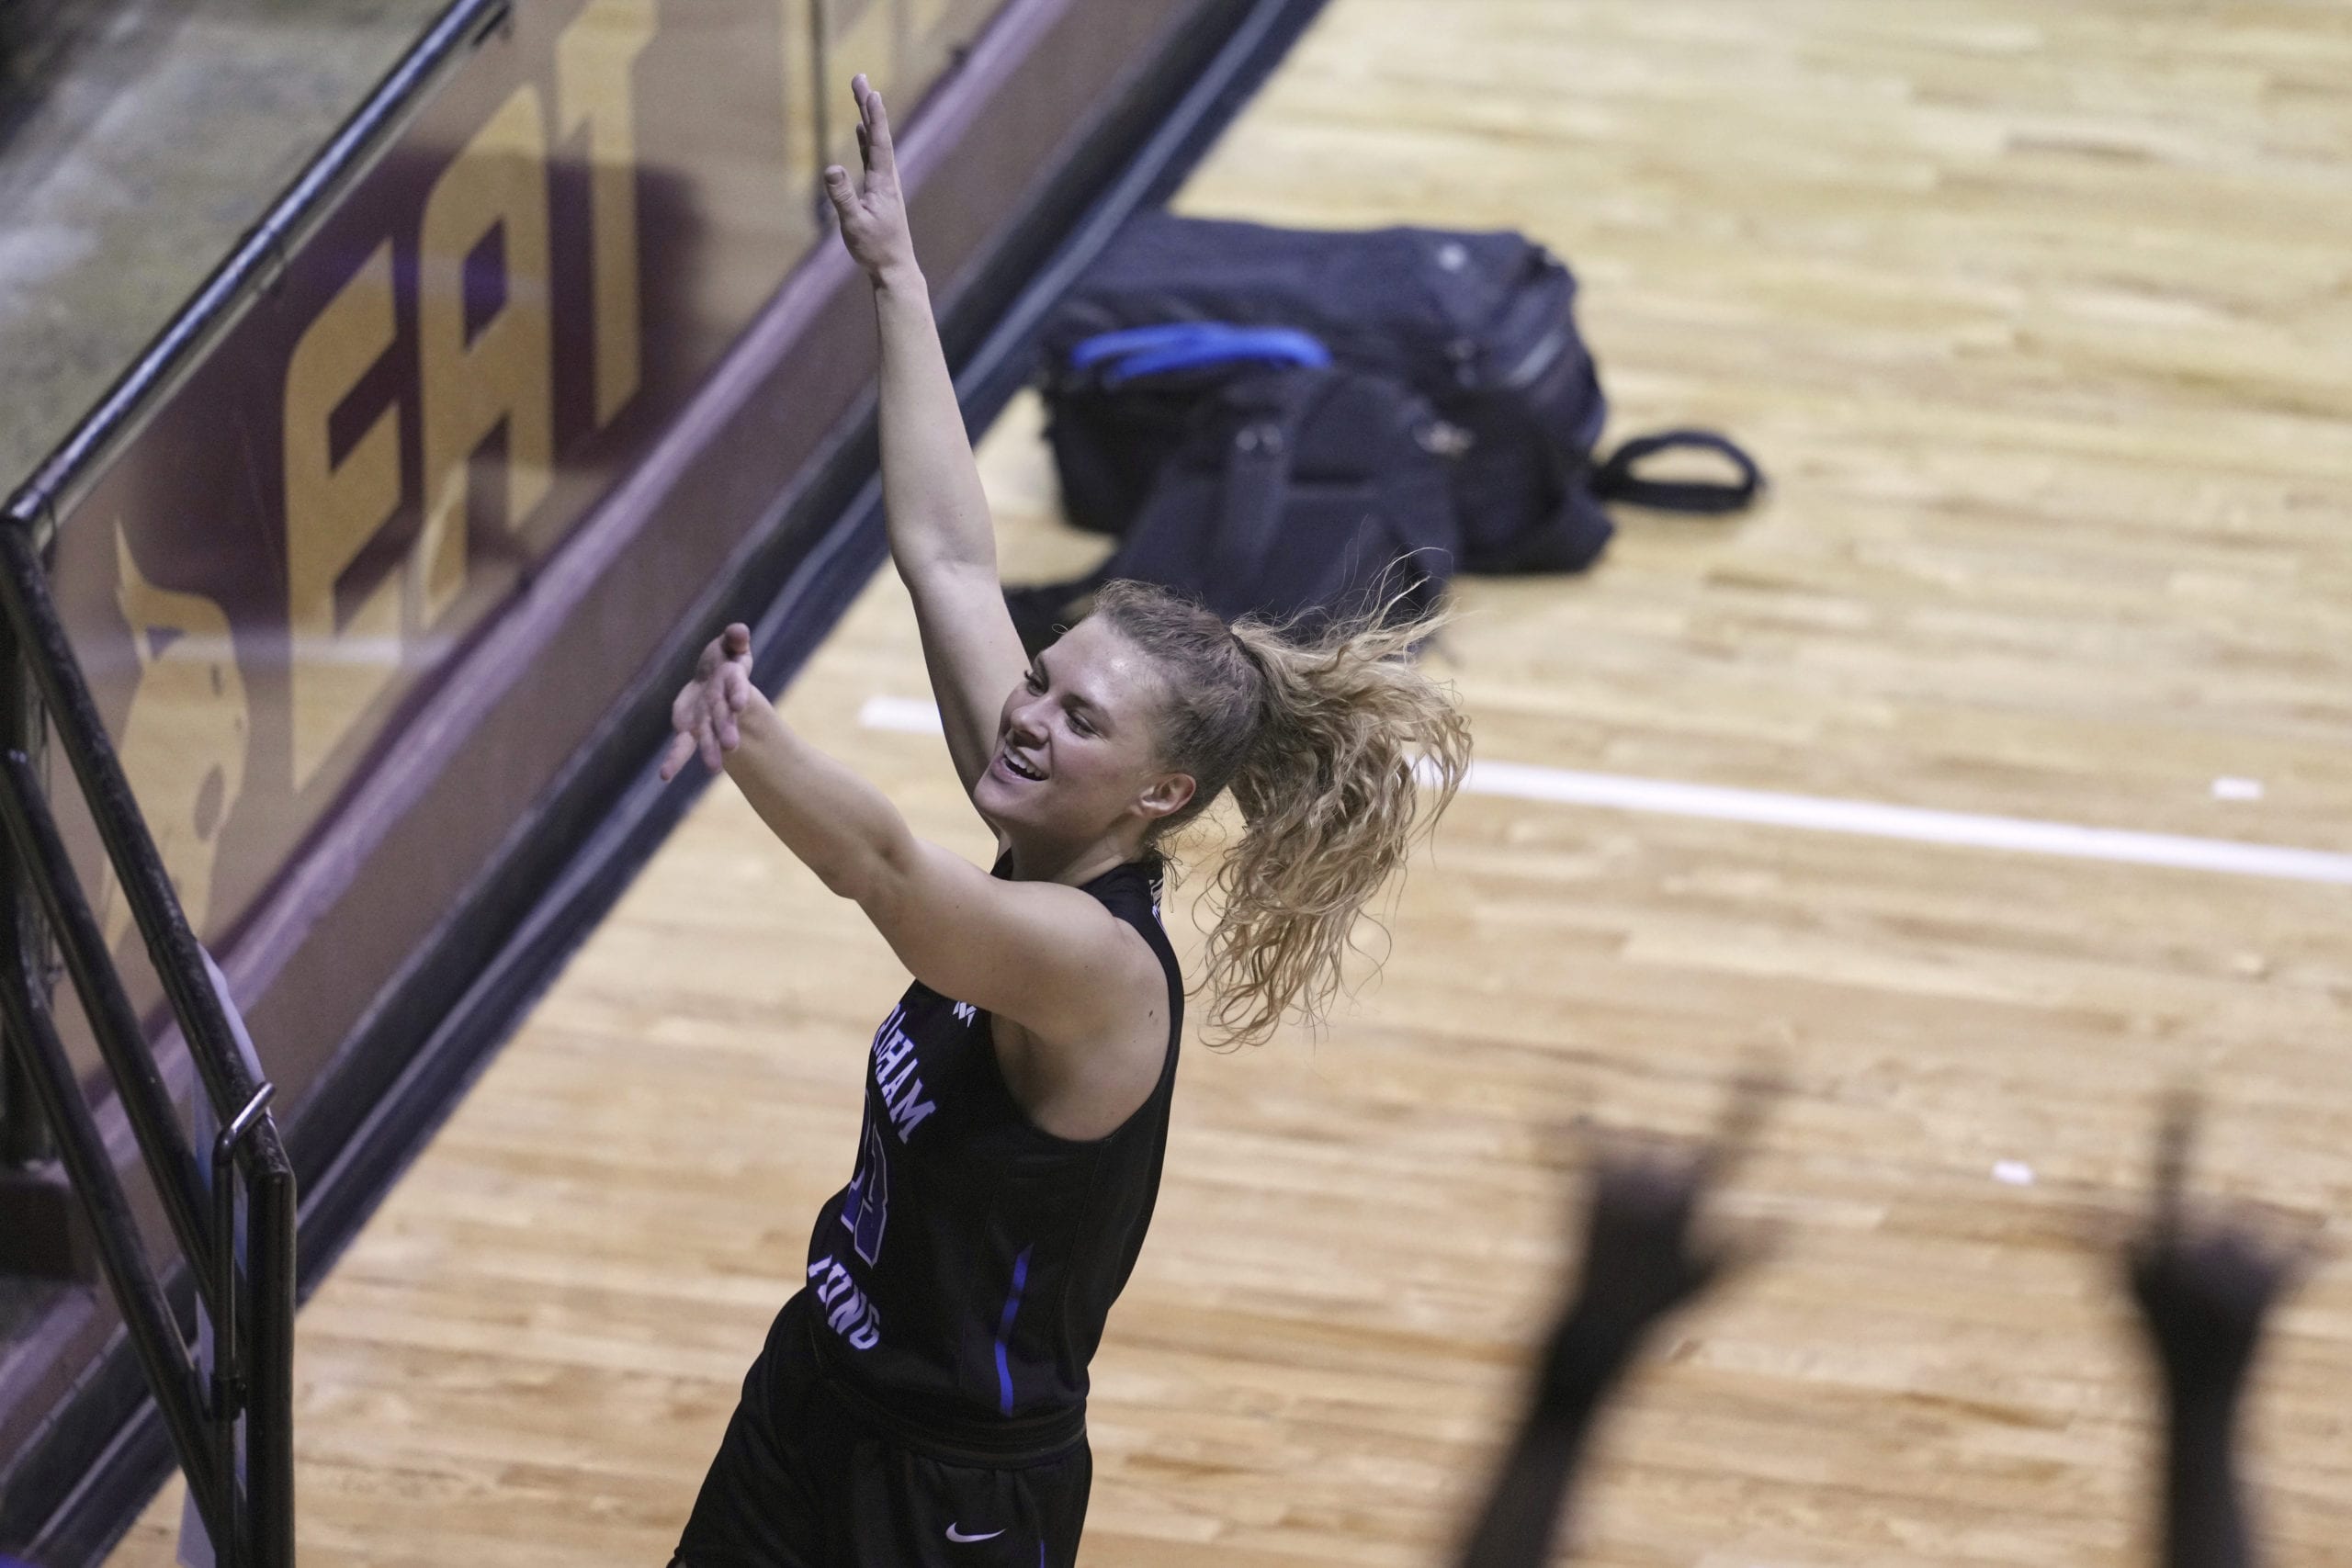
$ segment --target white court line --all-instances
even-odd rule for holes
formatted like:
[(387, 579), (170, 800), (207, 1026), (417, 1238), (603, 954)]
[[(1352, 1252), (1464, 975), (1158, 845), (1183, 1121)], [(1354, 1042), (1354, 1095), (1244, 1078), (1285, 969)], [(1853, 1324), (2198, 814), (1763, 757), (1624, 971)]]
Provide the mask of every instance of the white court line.
[[(2352, 886), (2352, 854), (1974, 814), (1566, 770), (1495, 761), (1474, 761), (1463, 788), (1469, 793), (1560, 805), (1575, 805), (1903, 840), (1914, 841), (2291, 880)], [(877, 695), (863, 705), (859, 723), (869, 728), (934, 734), (943, 733), (936, 707), (927, 701)]]
[(859, 724), (865, 728), (902, 732), (944, 735), (944, 725), (936, 705), (930, 701), (880, 695), (868, 698), (860, 710)]

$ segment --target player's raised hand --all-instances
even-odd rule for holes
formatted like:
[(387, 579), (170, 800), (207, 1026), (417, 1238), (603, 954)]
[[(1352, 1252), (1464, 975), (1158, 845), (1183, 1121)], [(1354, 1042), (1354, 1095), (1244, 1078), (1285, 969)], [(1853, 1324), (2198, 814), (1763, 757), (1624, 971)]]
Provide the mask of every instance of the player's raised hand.
[(725, 768), (725, 756), (741, 742), (738, 717), (759, 695), (751, 677), (752, 659), (749, 627), (738, 622), (730, 625), (700, 653), (694, 677), (683, 687), (673, 705), (672, 718), (674, 734), (661, 761), (660, 777), (665, 782), (674, 777), (697, 752), (714, 773)]
[(898, 175), (890, 129), (882, 97), (863, 73), (853, 78), (852, 88), (859, 111), (857, 136), (863, 169), (854, 176), (839, 165), (829, 166), (824, 173), (825, 189), (838, 219), (843, 242), (855, 263), (877, 282), (888, 274), (915, 267), (914, 252)]

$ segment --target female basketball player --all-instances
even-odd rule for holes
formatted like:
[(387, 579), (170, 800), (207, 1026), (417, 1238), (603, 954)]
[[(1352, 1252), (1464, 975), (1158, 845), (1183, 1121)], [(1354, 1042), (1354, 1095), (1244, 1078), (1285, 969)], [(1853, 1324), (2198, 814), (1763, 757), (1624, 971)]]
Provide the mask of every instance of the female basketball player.
[[(880, 434), (888, 525), (959, 776), (1001, 847), (993, 873), (917, 839), (885, 796), (788, 729), (751, 683), (748, 632), (729, 626), (677, 699), (664, 778), (699, 754), (731, 775), (764, 821), (836, 894), (855, 900), (916, 977), (873, 1037), (856, 1172), (817, 1217), (803, 1288), (775, 1319), (676, 1551), (682, 1568), (838, 1564), (1069, 1564), (1091, 1478), (1083, 1420), (1088, 1363), (1138, 1252), (1157, 1193), (1185, 991), (1159, 917), (1160, 840), (1231, 789), (1246, 826), (1214, 882), (1223, 906), (1207, 956), (1212, 1025), (1228, 1041), (1261, 1041), (1287, 1012), (1315, 1017), (1336, 988), (1340, 956), (1359, 910), (1401, 864), (1415, 831), (1449, 800), (1467, 760), (1467, 728), (1444, 694), (1400, 656), (1427, 628), (1346, 626), (1303, 644), (1259, 624), (1233, 625), (1145, 585), (1111, 584), (1087, 618), (1031, 663), (1002, 601), (989, 511), (912, 251), (881, 98), (857, 78), (863, 179), (831, 168), (825, 178), (848, 250), (872, 280), (880, 332)], [(1423, 811), (1415, 759), (1436, 773)]]

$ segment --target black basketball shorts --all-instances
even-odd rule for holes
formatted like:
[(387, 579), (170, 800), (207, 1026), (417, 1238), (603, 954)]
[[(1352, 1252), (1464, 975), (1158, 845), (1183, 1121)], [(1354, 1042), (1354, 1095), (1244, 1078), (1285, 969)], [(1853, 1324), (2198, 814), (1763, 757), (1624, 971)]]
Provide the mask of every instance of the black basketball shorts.
[(672, 1568), (1069, 1568), (1074, 1562), (1091, 1486), (1091, 1459), (1082, 1433), (1050, 1450), (1012, 1460), (889, 1428), (873, 1406), (820, 1361), (812, 1336), (814, 1307), (804, 1290), (780, 1312), (743, 1390), (677, 1547)]

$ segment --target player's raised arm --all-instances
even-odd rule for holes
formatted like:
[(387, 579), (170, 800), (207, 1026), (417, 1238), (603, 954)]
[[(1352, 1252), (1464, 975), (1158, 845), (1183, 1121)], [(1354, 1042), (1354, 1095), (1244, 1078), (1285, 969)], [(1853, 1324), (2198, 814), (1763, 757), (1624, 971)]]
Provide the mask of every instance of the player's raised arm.
[(1141, 1013), (1151, 1038), (1165, 1039), (1164, 980), (1152, 953), (1098, 903), (1070, 886), (998, 879), (948, 851), (917, 839), (900, 812), (879, 790), (789, 729), (752, 682), (749, 628), (731, 624), (707, 648), (673, 707), (673, 739), (661, 767), (666, 780), (699, 753), (707, 765), (728, 772), (769, 829), (834, 892), (857, 903), (918, 979), (940, 993), (1011, 1019), (1037, 1036), (1037, 1048), (1024, 1065), (1047, 1094), (1060, 1077), (1084, 1070), (1073, 1058), (1129, 1014)]
[(880, 95), (860, 74), (852, 83), (859, 108), (860, 174), (829, 167), (825, 183), (848, 251), (872, 281), (880, 338), (879, 422), (884, 502), (893, 560), (914, 602), (927, 667), (958, 774), (968, 792), (994, 750), (999, 709), (1028, 662), (1001, 592), (993, 525), (915, 254), (899, 181), (888, 120)]

